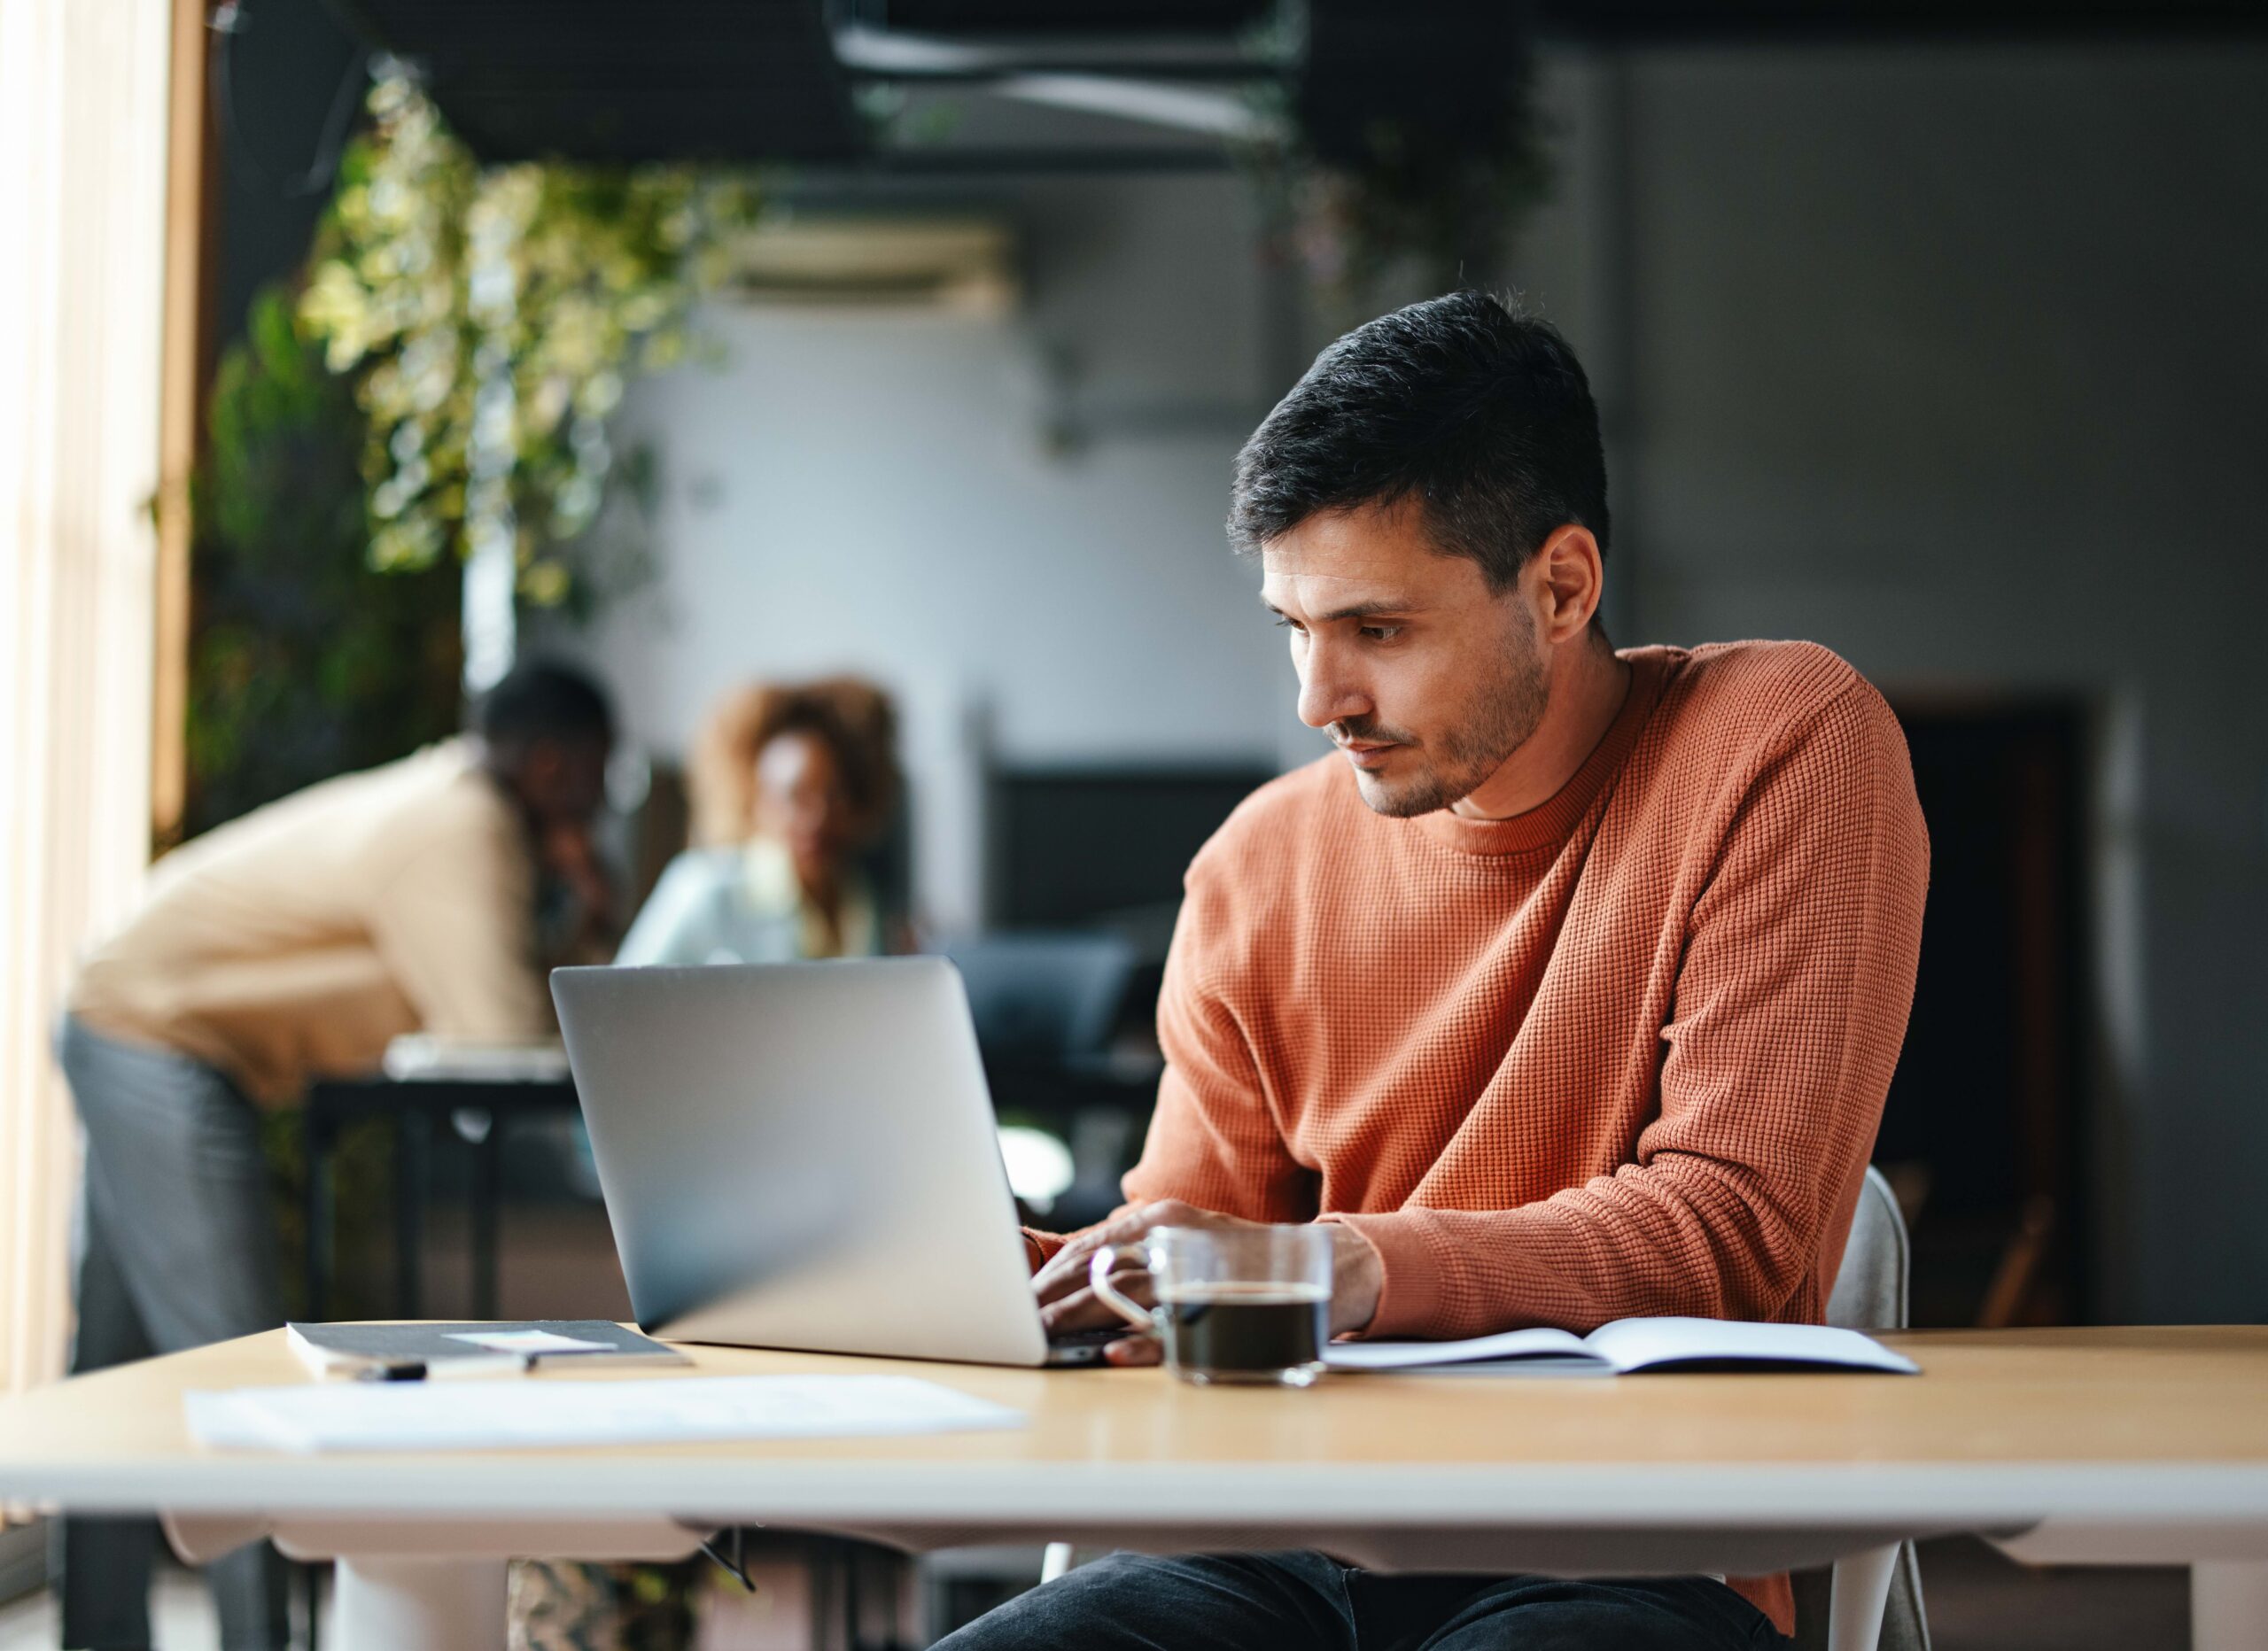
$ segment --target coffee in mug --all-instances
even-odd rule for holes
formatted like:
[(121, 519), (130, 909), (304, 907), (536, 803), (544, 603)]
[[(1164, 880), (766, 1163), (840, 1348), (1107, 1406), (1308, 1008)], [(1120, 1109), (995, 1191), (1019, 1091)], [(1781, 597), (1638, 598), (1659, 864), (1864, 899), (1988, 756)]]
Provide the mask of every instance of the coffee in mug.
[[(1328, 1339), (1332, 1266), (1331, 1234), (1320, 1226), (1306, 1225), (1214, 1229), (1161, 1227), (1139, 1242), (1099, 1252), (1091, 1262), (1090, 1279), (1098, 1295), (1142, 1332), (1161, 1341), (1168, 1366), (1179, 1378), (1199, 1384), (1310, 1384), (1323, 1370), (1323, 1347)], [(1157, 1305), (1146, 1310), (1125, 1296), (1111, 1278), (1118, 1261), (1140, 1258), (1148, 1268)]]

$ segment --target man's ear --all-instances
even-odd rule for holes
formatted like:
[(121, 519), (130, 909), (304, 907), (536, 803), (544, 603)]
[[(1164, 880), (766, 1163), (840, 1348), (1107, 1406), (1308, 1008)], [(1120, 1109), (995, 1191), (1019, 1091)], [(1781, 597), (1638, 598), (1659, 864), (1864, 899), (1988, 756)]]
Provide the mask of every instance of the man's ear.
[(1533, 559), (1539, 574), (1536, 593), (1542, 641), (1554, 645), (1572, 640), (1581, 633), (1598, 608), (1603, 593), (1603, 555), (1590, 530), (1572, 523), (1557, 528), (1548, 537)]

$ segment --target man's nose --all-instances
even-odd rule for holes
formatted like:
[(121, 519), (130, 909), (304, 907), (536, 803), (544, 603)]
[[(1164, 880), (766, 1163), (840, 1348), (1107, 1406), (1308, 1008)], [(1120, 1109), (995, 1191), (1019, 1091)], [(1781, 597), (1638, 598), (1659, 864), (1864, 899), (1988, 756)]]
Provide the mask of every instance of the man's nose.
[(1345, 669), (1337, 651), (1324, 644), (1311, 643), (1301, 668), (1301, 689), (1297, 709), (1301, 720), (1307, 725), (1322, 730), (1336, 722), (1369, 716), (1374, 708), (1360, 681)]

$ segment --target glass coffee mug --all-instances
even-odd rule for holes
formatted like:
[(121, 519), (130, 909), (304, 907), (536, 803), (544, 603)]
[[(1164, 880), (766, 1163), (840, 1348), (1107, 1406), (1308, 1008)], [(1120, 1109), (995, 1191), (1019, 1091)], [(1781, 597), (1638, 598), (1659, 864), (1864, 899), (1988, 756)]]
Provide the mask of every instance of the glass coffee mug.
[[(1310, 1384), (1323, 1371), (1333, 1275), (1332, 1235), (1326, 1228), (1311, 1224), (1214, 1229), (1166, 1227), (1154, 1229), (1139, 1241), (1098, 1251), (1090, 1261), (1090, 1282), (1097, 1295), (1141, 1332), (1161, 1342), (1167, 1365), (1178, 1378), (1198, 1384)], [(1153, 1279), (1157, 1305), (1148, 1310), (1126, 1296), (1111, 1280), (1121, 1260), (1143, 1260)]]

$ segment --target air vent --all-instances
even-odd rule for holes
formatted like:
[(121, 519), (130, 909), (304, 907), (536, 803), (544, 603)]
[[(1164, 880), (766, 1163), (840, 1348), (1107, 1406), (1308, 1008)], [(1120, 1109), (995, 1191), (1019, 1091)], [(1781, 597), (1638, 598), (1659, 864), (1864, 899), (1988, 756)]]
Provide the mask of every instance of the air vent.
[(750, 304), (913, 307), (978, 314), (1003, 314), (1014, 307), (1019, 293), (1014, 234), (1004, 222), (982, 217), (821, 215), (796, 213), (768, 219), (738, 244), (726, 289), (731, 298)]

